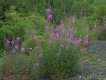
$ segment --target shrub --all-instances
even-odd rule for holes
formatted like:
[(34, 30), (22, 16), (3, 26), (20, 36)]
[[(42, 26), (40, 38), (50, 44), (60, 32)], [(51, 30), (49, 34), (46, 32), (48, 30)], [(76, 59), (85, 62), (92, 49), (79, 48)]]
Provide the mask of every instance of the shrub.
[(35, 15), (31, 14), (26, 16), (24, 14), (24, 16), (20, 13), (19, 13), (13, 9), (16, 9), (12, 6), (8, 12), (6, 12), (6, 19), (4, 23), (0, 28), (0, 41), (1, 39), (0, 43), (0, 47), (3, 48), (3, 46), (2, 42), (3, 42), (2, 40), (8, 35), (10, 37), (16, 37), (17, 35), (21, 37), (23, 39), (27, 39), (30, 35), (31, 37), (31, 35), (33, 32), (37, 35), (45, 35), (45, 21), (44, 17), (41, 16), (37, 14)]
[[(3, 76), (7, 77), (5, 76), (7, 75), (11, 76), (12, 74), (16, 79), (18, 76), (22, 76), (25, 75), (29, 77), (30, 79), (31, 80), (38, 80), (44, 78), (42, 79), (48, 78), (46, 79), (58, 80), (62, 80), (62, 79), (76, 75), (79, 71), (80, 69), (79, 60), (80, 50), (75, 47), (71, 45), (63, 46), (58, 42), (54, 42), (56, 43), (48, 44), (48, 43), (43, 44), (42, 49), (40, 47), (38, 50), (37, 46), (30, 56), (22, 55), (23, 54), (19, 55), (9, 55), (6, 57), (2, 58), (2, 60), (1, 59), (0, 61), (2, 61), (2, 63), (1, 65), (0, 63), (1, 68), (0, 66), (1, 77)], [(7, 66), (8, 64), (8, 68)]]
[(44, 53), (43, 52), (43, 57), (40, 63), (39, 70), (38, 68), (39, 72), (38, 70), (39, 74), (37, 74), (41, 77), (47, 77), (54, 80), (58, 79), (56, 80), (61, 80), (65, 78), (65, 77), (72, 76), (77, 74), (79, 70), (79, 57), (80, 53), (79, 49), (78, 49), (75, 47), (71, 45), (65, 47), (60, 45), (62, 44), (58, 43), (54, 43), (50, 45), (46, 45), (43, 49)]
[(15, 11), (13, 7), (12, 8), (11, 7), (9, 11), (4, 14), (6, 14), (6, 18), (4, 23), (0, 29), (1, 34), (0, 35), (0, 39), (3, 39), (6, 35), (11, 36), (16, 36), (17, 34), (17, 33), (21, 35), (22, 36), (25, 32), (24, 27), (25, 29), (24, 25), (27, 23), (22, 23), (23, 19), (24, 18), (21, 18), (20, 14)]

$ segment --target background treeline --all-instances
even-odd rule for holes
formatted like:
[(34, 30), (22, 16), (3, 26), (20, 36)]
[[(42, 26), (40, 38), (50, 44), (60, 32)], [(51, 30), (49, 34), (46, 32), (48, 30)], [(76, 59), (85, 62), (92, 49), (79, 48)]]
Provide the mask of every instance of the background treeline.
[[(16, 32), (22, 30), (23, 27), (26, 27), (26, 25), (31, 26), (35, 26), (35, 23), (36, 23), (37, 26), (43, 23), (41, 22), (43, 21), (38, 20), (39, 19), (42, 17), (44, 19), (46, 19), (46, 9), (50, 6), (52, 7), (53, 11), (54, 18), (54, 23), (59, 23), (61, 19), (62, 19), (66, 16), (74, 16), (78, 18), (79, 20), (77, 22), (78, 25), (76, 26), (80, 26), (84, 25), (87, 26), (89, 25), (91, 29), (93, 24), (93, 28), (97, 20), (98, 21), (97, 23), (101, 25), (103, 22), (105, 17), (106, 11), (106, 1), (104, 0), (1, 0), (0, 3), (0, 39), (2, 40), (6, 34), (12, 35), (16, 35), (17, 33), (21, 33), (21, 32)], [(30, 19), (34, 19), (32, 20), (36, 19), (34, 18), (36, 16), (40, 16), (37, 19), (39, 23), (33, 22), (27, 18), (29, 18), (28, 16), (31, 16), (32, 14), (33, 16), (33, 18)], [(26, 16), (28, 21), (27, 23), (23, 21), (26, 21)], [(38, 27), (40, 29), (44, 29), (39, 27)], [(23, 34), (24, 31), (22, 31)], [(83, 22), (84, 21), (86, 22)]]
[(89, 16), (104, 17), (106, 12), (105, 9), (106, 11), (105, 7), (106, 8), (105, 4), (106, 2), (105, 0), (55, 0), (57, 1), (53, 0), (1, 0), (0, 3), (0, 18), (3, 19), (5, 18), (5, 13), (9, 8), (10, 6), (14, 6), (16, 7), (16, 11), (23, 12), (21, 13), (26, 12), (24, 13), (29, 12), (30, 12), (30, 13), (35, 11), (36, 12), (40, 13), (40, 14), (45, 16), (45, 9), (47, 9), (49, 5), (51, 5), (53, 9), (55, 17), (55, 21), (57, 21), (64, 16), (67, 16), (74, 15), (79, 17), (84, 16)]

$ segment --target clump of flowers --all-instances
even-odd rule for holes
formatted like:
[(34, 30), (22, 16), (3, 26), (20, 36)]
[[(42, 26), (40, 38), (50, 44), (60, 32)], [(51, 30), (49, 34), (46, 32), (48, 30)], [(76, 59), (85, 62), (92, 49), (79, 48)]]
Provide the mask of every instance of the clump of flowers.
[(55, 39), (64, 40), (63, 43), (65, 40), (65, 42), (76, 45), (77, 46), (79, 46), (81, 42), (81, 38), (78, 37), (74, 35), (74, 32), (72, 28), (69, 28), (65, 27), (65, 25), (62, 19), (60, 23), (59, 25), (60, 26), (58, 26), (53, 30), (51, 34), (52, 34), (51, 37), (51, 39)]
[(79, 37), (74, 34), (74, 29), (71, 27), (69, 27), (65, 26), (64, 22), (62, 19), (60, 23), (57, 27), (56, 25), (56, 28), (52, 30), (50, 37), (50, 39), (51, 41), (58, 40), (62, 42), (65, 42), (65, 44), (68, 43), (68, 44), (72, 44), (78, 47), (82, 45), (84, 45), (84, 47), (87, 47), (88, 43), (88, 35), (82, 38)]

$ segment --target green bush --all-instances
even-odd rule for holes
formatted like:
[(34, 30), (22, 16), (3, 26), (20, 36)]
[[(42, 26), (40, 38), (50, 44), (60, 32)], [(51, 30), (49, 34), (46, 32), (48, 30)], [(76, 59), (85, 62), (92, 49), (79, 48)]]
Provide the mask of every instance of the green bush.
[(79, 66), (80, 68), (79, 63), (79, 57), (80, 53), (79, 49), (78, 49), (75, 47), (71, 45), (65, 47), (61, 45), (62, 44), (55, 42), (57, 43), (54, 43), (50, 45), (44, 46), (43, 51), (44, 51), (42, 61), (41, 59), (40, 65), (38, 71), (39, 69), (38, 73), (39, 72), (38, 76), (43, 77), (47, 77), (54, 80), (61, 80), (67, 77), (75, 75), (79, 72)]
[[(24, 55), (20, 54), (22, 55), (9, 55), (0, 59), (0, 61), (2, 61), (2, 63), (0, 65), (1, 66), (0, 69), (0, 77), (5, 76), (7, 75), (5, 74), (14, 75), (15, 78), (17, 78), (18, 75), (23, 75), (27, 73), (31, 80), (38, 80), (42, 78), (44, 79), (46, 78), (54, 80), (61, 80), (65, 78), (73, 76), (77, 74), (78, 74), (78, 73), (80, 69), (79, 60), (80, 50), (75, 47), (71, 45), (70, 47), (70, 45), (66, 46), (65, 47), (56, 42), (57, 43), (50, 44), (52, 45), (45, 44), (41, 47), (44, 49), (39, 48), (41, 49), (35, 48), (35, 49), (30, 56)], [(8, 64), (8, 68), (7, 66)]]
[(42, 35), (43, 35), (45, 30), (44, 31), (45, 25), (45, 19), (41, 16), (37, 14), (35, 15), (33, 15), (33, 13), (27, 16), (23, 16), (20, 12), (19, 14), (15, 9), (15, 6), (11, 6), (9, 11), (8, 11), (4, 14), (6, 14), (6, 19), (3, 25), (2, 26), (1, 28), (0, 26), (0, 33), (1, 31), (0, 38), (1, 38), (5, 36), (7, 34), (11, 36), (11, 35), (15, 36), (17, 33), (21, 35), (24, 35), (26, 31), (27, 30), (31, 32), (32, 31), (37, 33), (35, 34)]
[(1, 42), (0, 40), (0, 45), (2, 45), (2, 46), (0, 46), (2, 49), (3, 47), (2, 40), (7, 36), (7, 35), (11, 37), (16, 37), (18, 35), (22, 37), (22, 39), (26, 39), (30, 36), (31, 36), (34, 31), (35, 35), (45, 35), (45, 27), (46, 23), (44, 17), (43, 17), (38, 14), (34, 15), (35, 14), (31, 14), (27, 16), (24, 16), (20, 13), (19, 13), (16, 11), (14, 6), (11, 6), (10, 10), (6, 12), (6, 19), (4, 23), (3, 21), (3, 24), (0, 28), (0, 36)]
[(9, 11), (5, 13), (6, 15), (6, 19), (4, 23), (1, 27), (0, 30), (1, 34), (0, 35), (0, 39), (2, 39), (7, 35), (12, 37), (13, 36), (17, 36), (15, 35), (20, 34), (21, 37), (25, 32), (24, 28), (25, 28), (26, 23), (22, 23), (23, 19), (25, 21), (22, 16), (22, 19), (20, 15), (20, 14), (14, 10), (14, 7), (12, 7), (12, 9), (11, 7)]

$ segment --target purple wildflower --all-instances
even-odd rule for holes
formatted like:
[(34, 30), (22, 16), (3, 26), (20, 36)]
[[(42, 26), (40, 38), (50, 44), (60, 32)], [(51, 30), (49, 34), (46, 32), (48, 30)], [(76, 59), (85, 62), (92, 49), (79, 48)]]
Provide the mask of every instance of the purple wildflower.
[(77, 46), (79, 46), (81, 42), (81, 39), (77, 37), (74, 37), (74, 39), (72, 41), (73, 44)]
[(54, 39), (55, 38), (59, 38), (60, 34), (58, 31), (54, 31), (53, 34)]
[(53, 15), (52, 14), (48, 14), (48, 22), (51, 22), (53, 19)]
[(53, 12), (50, 6), (46, 11), (47, 13), (47, 18), (48, 22), (51, 22), (53, 19)]
[(73, 35), (71, 35), (68, 40), (68, 42), (74, 45), (79, 46), (81, 43), (81, 38), (76, 37)]

